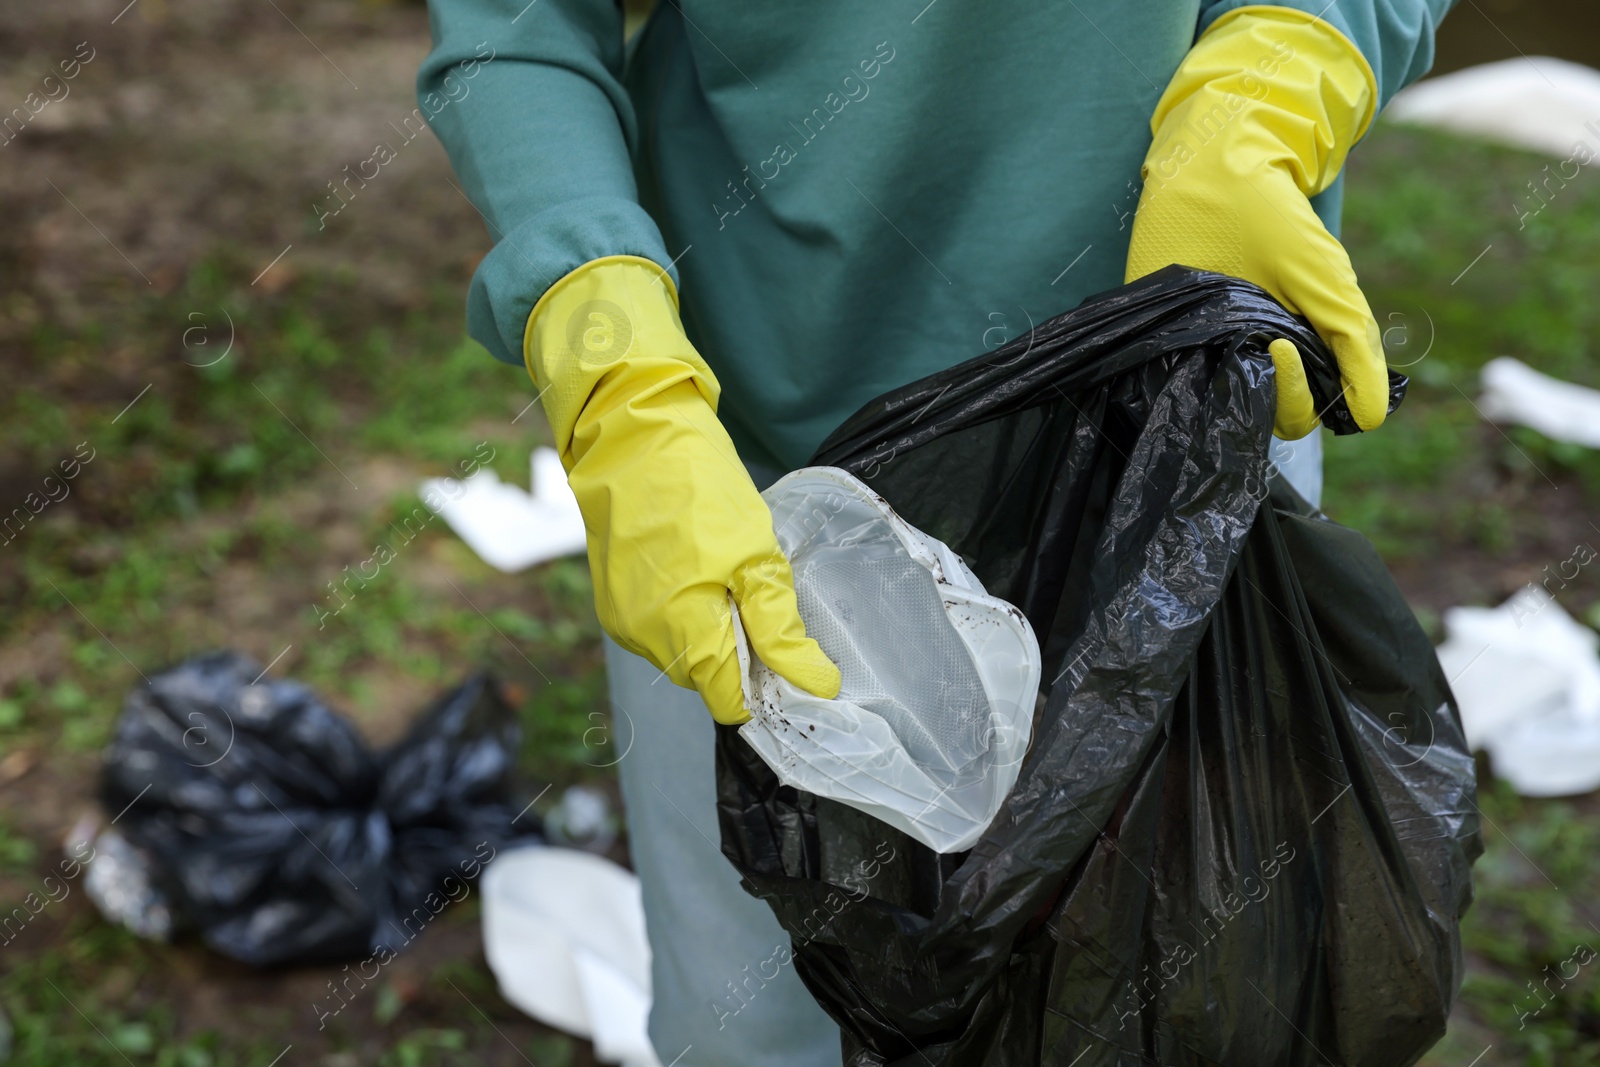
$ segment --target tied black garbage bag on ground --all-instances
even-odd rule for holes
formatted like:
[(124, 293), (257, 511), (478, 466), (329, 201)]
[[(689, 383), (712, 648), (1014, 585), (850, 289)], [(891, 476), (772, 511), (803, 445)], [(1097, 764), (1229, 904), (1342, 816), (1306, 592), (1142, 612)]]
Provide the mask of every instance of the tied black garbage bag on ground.
[(155, 675), (129, 695), (104, 759), (102, 798), (124, 836), (155, 859), (155, 881), (173, 902), (181, 924), (197, 929), (205, 943), (222, 954), (256, 965), (343, 959), (404, 948), (448, 902), (465, 896), (467, 882), (527, 820), (511, 787), (520, 729), (492, 679), (481, 673), (438, 700), (397, 746), (378, 754), (370, 750), (352, 726), (298, 682), (265, 678), (260, 665), (237, 653), (217, 651)]
[(975, 1067), (1176, 1065), (1394, 1067), (1414, 1062), (1442, 1033), (1461, 973), (1458, 921), (1471, 899), (1470, 864), (1480, 851), (1472, 766), (1447, 682), (1426, 638), (1369, 542), (1316, 512), (1267, 469), (1274, 396), (1268, 342), (1286, 336), (1300, 347), (1326, 425), (1353, 432), (1331, 355), (1312, 332), (1255, 286), (1223, 276), (1170, 268), (1055, 318), (1002, 349), (874, 400), (830, 437), (813, 460), (860, 476), (909, 522), (959, 551), (990, 592), (1022, 608), (1040, 638), (1045, 670), (1034, 739), (1006, 804), (970, 853), (941, 857), (869, 816), (781, 785), (731, 727), (718, 731), (718, 788), (724, 852), (793, 938), (795, 970), (843, 1030), (847, 1065)]

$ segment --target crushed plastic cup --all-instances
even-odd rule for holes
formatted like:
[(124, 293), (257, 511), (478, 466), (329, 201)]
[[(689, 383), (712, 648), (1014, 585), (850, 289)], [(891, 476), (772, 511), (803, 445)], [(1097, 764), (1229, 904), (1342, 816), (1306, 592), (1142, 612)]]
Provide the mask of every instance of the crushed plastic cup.
[(819, 467), (796, 470), (762, 494), (773, 512), (774, 530), (793, 571), (800, 613), (809, 634), (841, 669), (842, 687), (837, 699), (819, 698), (789, 683), (756, 659), (736, 621), (736, 639), (751, 719), (739, 732), (785, 784), (838, 801), (874, 816), (942, 854), (965, 850), (986, 830), (1013, 784), (1029, 743), (1040, 676), (1040, 649), (1031, 627), (1018, 608), (990, 595), (956, 552), (900, 519), (883, 499), (842, 469)]

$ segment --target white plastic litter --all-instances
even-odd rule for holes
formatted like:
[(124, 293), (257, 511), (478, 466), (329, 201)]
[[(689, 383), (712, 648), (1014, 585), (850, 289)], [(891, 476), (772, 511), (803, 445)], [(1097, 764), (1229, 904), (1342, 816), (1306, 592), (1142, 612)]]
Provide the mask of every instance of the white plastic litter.
[(836, 468), (805, 468), (781, 479), (764, 493), (781, 547), (792, 565), (801, 616), (810, 634), (842, 670), (842, 688), (837, 700), (820, 699), (788, 683), (752, 657), (735, 614), (738, 650), (752, 719), (740, 732), (784, 783), (865, 811), (943, 854), (968, 848), (986, 830), (1015, 781), (1028, 746), (1040, 676), (1040, 654), (1035, 636), (1020, 610), (986, 593), (979, 581), (951, 549), (904, 522), (867, 486)]
[(1478, 405), (1485, 417), (1496, 422), (1526, 425), (1551, 438), (1600, 449), (1600, 391), (1566, 382), (1541, 373), (1511, 357), (1499, 357), (1484, 364), (1480, 378), (1483, 392)]
[[(92, 848), (86, 853), (94, 858), (87, 866), (84, 884), (87, 896), (107, 921), (122, 925), (137, 936), (155, 941), (170, 941), (174, 927), (173, 911), (166, 893), (160, 888), (156, 861), (147, 851), (134, 845), (115, 830), (108, 828), (93, 838)], [(78, 855), (86, 854), (80, 847)]]
[(605, 794), (599, 790), (575, 784), (565, 789), (555, 808), (544, 815), (543, 824), (547, 839), (553, 843), (601, 854), (607, 851), (616, 838), (615, 819), (610, 810), (610, 803)]
[(1571, 158), (1579, 142), (1586, 144), (1591, 157), (1600, 157), (1600, 72), (1580, 64), (1545, 56), (1506, 59), (1421, 81), (1395, 95), (1384, 114), (1394, 121), (1439, 127), (1567, 159)]
[(534, 846), (503, 852), (487, 867), (481, 880), (484, 952), (506, 1000), (539, 1021), (592, 1041), (599, 1060), (631, 1067), (661, 1067), (646, 1033), (651, 1000), (650, 957), (638, 880), (631, 872), (603, 858), (573, 850)]
[(585, 552), (586, 543), (583, 520), (556, 451), (538, 447), (531, 456), (531, 493), (500, 481), (491, 469), (481, 468), (465, 480), (442, 478), (423, 481), (420, 491), (424, 501), (487, 563), (509, 574), (541, 562)]
[(1546, 591), (1531, 584), (1496, 609), (1454, 607), (1443, 614), (1449, 638), (1438, 649), (1439, 658), (1458, 700), (1468, 744), (1489, 753), (1495, 773), (1524, 796), (1556, 796), (1586, 793), (1600, 787), (1600, 635), (1571, 619)]

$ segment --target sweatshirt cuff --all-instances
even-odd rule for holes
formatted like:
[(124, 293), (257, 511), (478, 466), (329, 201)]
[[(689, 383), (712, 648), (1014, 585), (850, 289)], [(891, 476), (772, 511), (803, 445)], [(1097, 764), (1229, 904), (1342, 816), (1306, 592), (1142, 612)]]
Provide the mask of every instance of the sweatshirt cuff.
[(636, 202), (614, 197), (595, 197), (564, 202), (524, 221), (512, 230), (497, 234), (498, 242), (477, 268), (468, 293), (467, 318), (468, 334), (500, 361), (520, 366), (524, 364), (524, 340), (528, 320), (536, 304), (552, 285), (586, 263), (613, 256), (635, 256), (655, 262), (677, 287), (678, 277), (654, 219)]

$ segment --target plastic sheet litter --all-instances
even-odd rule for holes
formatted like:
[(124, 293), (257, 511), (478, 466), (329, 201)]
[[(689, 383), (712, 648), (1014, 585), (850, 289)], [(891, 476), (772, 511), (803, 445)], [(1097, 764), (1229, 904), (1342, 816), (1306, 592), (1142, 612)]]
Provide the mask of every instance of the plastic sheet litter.
[(736, 641), (751, 718), (739, 731), (785, 784), (826, 796), (878, 817), (941, 854), (968, 848), (988, 825), (1014, 782), (1029, 741), (1040, 672), (1039, 646), (1022, 612), (987, 593), (958, 555), (897, 517), (885, 502), (844, 470), (807, 467), (783, 477), (762, 494), (771, 509), (779, 543), (793, 570), (799, 608), (806, 630), (841, 669), (842, 687), (836, 699), (822, 699), (792, 685), (754, 658), (737, 623)]
[(651, 997), (650, 952), (638, 879), (633, 873), (606, 859), (577, 851), (534, 846), (506, 851), (489, 866), (482, 881), (482, 918), (485, 955), (506, 1000), (539, 1021), (592, 1041), (599, 1061), (633, 1067), (661, 1067), (647, 1034)]
[(545, 814), (543, 822), (544, 833), (551, 843), (599, 854), (605, 854), (615, 842), (619, 819), (611, 810), (611, 803), (604, 792), (586, 786), (574, 785), (565, 789), (555, 807)]
[[(1438, 127), (1553, 156), (1556, 160), (1580, 167), (1600, 153), (1600, 72), (1581, 64), (1549, 56), (1522, 56), (1468, 68), (1419, 81), (1398, 93), (1383, 112), (1389, 121)], [(1552, 164), (1559, 173), (1566, 167)]]
[(1498, 357), (1487, 362), (1480, 371), (1482, 393), (1477, 406), (1485, 418), (1498, 423), (1525, 425), (1552, 439), (1593, 448), (1600, 447), (1600, 391), (1548, 376), (1511, 357)]
[(423, 481), (418, 490), (426, 505), (441, 517), (481, 559), (505, 573), (515, 573), (535, 564), (585, 552), (586, 536), (582, 515), (555, 449), (540, 447), (530, 455), (531, 492), (501, 481), (492, 469), (481, 468), (465, 479), (436, 478)]
[(173, 932), (173, 918), (170, 903), (158, 886), (154, 874), (156, 863), (149, 853), (132, 845), (114, 829), (107, 829), (93, 838), (89, 852), (95, 859), (87, 866), (84, 884), (86, 894), (104, 918), (124, 927), (137, 936), (150, 940), (169, 941)]
[[(724, 852), (793, 938), (796, 972), (841, 1027), (850, 1067), (1190, 1065), (1392, 1067), (1413, 1062), (1442, 1034), (1462, 971), (1458, 923), (1471, 898), (1470, 864), (1480, 851), (1471, 760), (1447, 682), (1428, 640), (1369, 542), (1314, 511), (1266, 467), (1275, 395), (1268, 342), (1286, 336), (1299, 345), (1326, 426), (1353, 431), (1331, 355), (1314, 333), (1253, 285), (1223, 276), (1172, 268), (1086, 302), (994, 352), (902, 388), (865, 406), (826, 441), (812, 461), (855, 473), (910, 523), (956, 551), (990, 592), (1023, 610), (1043, 647), (1042, 704), (1017, 781), (994, 821), (967, 853), (941, 856), (885, 823), (831, 800), (784, 786), (734, 727), (718, 730), (718, 794)], [(1406, 381), (1391, 375), (1394, 404)]]
[(149, 876), (172, 908), (175, 933), (193, 929), (215, 951), (254, 965), (346, 959), (402, 950), (452, 900), (506, 841), (536, 831), (511, 785), (520, 729), (492, 679), (480, 674), (438, 699), (396, 746), (378, 753), (369, 749), (349, 722), (327, 708), (305, 685), (266, 677), (261, 666), (241, 654), (223, 651), (197, 657), (154, 676), (129, 694), (103, 761), (102, 800), (126, 841), (155, 860)]
[[(1531, 584), (1494, 609), (1457, 607), (1442, 613), (1448, 639), (1438, 648), (1440, 663), (1459, 691), (1460, 711), (1468, 744), (1489, 753), (1492, 771), (1524, 796), (1582, 795), (1600, 787), (1600, 635), (1569, 617), (1546, 590)], [(1589, 562), (1595, 554), (1589, 550), (1571, 562)]]

